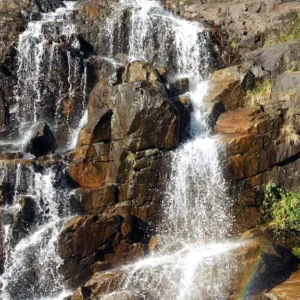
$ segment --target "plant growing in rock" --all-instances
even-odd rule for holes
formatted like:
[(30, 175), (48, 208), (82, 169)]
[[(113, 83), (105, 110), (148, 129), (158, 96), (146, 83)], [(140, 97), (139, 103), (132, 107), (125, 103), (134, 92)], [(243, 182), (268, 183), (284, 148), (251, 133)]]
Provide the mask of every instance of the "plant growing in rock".
[(292, 25), (289, 30), (285, 33), (283, 33), (279, 36), (273, 36), (267, 39), (266, 40), (264, 44), (265, 46), (269, 46), (277, 44), (281, 44), (287, 42), (293, 41), (300, 38), (300, 16), (297, 12), (296, 15), (296, 17), (292, 24)]
[(261, 105), (266, 104), (270, 102), (272, 88), (272, 84), (270, 79), (268, 79), (261, 82), (257, 82), (255, 85), (255, 87), (251, 90), (248, 91), (247, 94), (248, 101), (250, 106)]
[(300, 142), (300, 137), (298, 133), (294, 124), (294, 116), (291, 112), (290, 110), (289, 110), (286, 115), (285, 122), (281, 130), (281, 134), (285, 139), (288, 144), (294, 145), (298, 145)]
[(278, 230), (295, 230), (300, 231), (300, 192), (294, 192), (286, 190), (281, 187), (275, 182), (271, 181), (266, 185), (265, 192), (265, 200), (263, 201), (262, 210), (264, 216), (266, 220), (275, 224)]

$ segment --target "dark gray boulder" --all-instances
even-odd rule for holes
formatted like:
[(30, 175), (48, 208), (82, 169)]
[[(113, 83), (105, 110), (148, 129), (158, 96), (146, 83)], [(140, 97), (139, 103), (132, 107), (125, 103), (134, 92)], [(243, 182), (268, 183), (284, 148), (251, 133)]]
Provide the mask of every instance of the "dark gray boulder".
[(55, 138), (50, 128), (46, 123), (42, 122), (41, 123), (35, 124), (31, 129), (31, 131), (29, 141), (26, 146), (26, 152), (28, 152), (38, 157), (46, 155), (50, 153), (54, 153), (57, 147)]

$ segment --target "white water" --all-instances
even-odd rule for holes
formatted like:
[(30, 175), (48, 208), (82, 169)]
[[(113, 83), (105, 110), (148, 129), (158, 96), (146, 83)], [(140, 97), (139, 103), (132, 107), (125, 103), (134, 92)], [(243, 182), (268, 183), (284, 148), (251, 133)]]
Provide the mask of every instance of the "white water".
[[(69, 204), (70, 192), (66, 189), (61, 188), (63, 177), (63, 172), (60, 168), (35, 166), (21, 160), (18, 164), (6, 162), (1, 163), (0, 174), (1, 184), (6, 185), (7, 194), (3, 195), (5, 205), (2, 212), (3, 216), (4, 239), (3, 248), (5, 257), (4, 271), (0, 278), (1, 284), (1, 300), (21, 300), (60, 299), (69, 294), (65, 289), (59, 269), (63, 261), (57, 253), (58, 239), (63, 225), (70, 216), (70, 209)], [(20, 35), (18, 46), (18, 83), (15, 90), (15, 105), (10, 112), (15, 119), (15, 126), (18, 130), (17, 140), (11, 142), (6, 140), (0, 143), (10, 149), (22, 151), (28, 139), (31, 126), (39, 121), (47, 121), (54, 131), (58, 131), (58, 121), (61, 116), (63, 101), (67, 99), (74, 103), (77, 93), (76, 86), (78, 82), (81, 94), (75, 117), (71, 120), (67, 119), (67, 124), (69, 128), (69, 137), (66, 137), (67, 144), (74, 144), (74, 131), (79, 132), (77, 127), (82, 125), (82, 120), (85, 113), (86, 100), (87, 72), (85, 63), (83, 74), (80, 73), (80, 58), (72, 56), (68, 49), (67, 53), (68, 90), (64, 84), (58, 72), (63, 68), (64, 61), (60, 49), (61, 45), (59, 40), (54, 40), (50, 43), (46, 33), (48, 29), (50, 35), (64, 36), (73, 49), (80, 49), (79, 41), (72, 35), (77, 31), (72, 23), (72, 16), (74, 12), (75, 2), (65, 2), (66, 7), (57, 9), (54, 13), (42, 14), (42, 20), (29, 22), (27, 29)], [(12, 196), (8, 193), (12, 190)]]
[[(86, 109), (86, 86), (87, 75), (86, 64), (80, 55), (80, 43), (76, 35), (77, 30), (73, 20), (75, 16), (75, 7), (76, 1), (64, 1), (65, 7), (59, 8), (54, 12), (41, 14), (41, 20), (29, 22), (25, 31), (19, 37), (17, 50), (18, 54), (17, 60), (18, 65), (17, 74), (18, 81), (14, 91), (13, 105), (10, 106), (10, 120), (19, 131), (8, 137), (12, 142), (0, 141), (0, 145), (6, 150), (20, 150), (26, 142), (26, 138), (30, 135), (30, 127), (41, 120), (47, 122), (58, 137), (62, 136), (59, 143), (60, 149), (67, 150), (74, 144), (75, 134), (79, 132), (80, 123)], [(61, 134), (62, 124), (67, 127), (67, 134)]]
[(167, 300), (185, 300), (226, 299), (229, 284), (236, 267), (231, 252), (241, 244), (227, 241), (232, 229), (233, 219), (231, 212), (232, 201), (227, 195), (227, 186), (222, 174), (217, 143), (210, 135), (206, 121), (204, 98), (208, 84), (205, 78), (211, 61), (208, 44), (203, 33), (203, 29), (200, 24), (179, 19), (164, 10), (159, 2), (150, 0), (136, 1), (122, 0), (112, 18), (106, 21), (104, 33), (100, 38), (107, 41), (110, 47), (104, 50), (109, 57), (113, 57), (121, 47), (115, 41), (122, 37), (122, 16), (129, 7), (131, 24), (128, 41), (129, 60), (145, 60), (157, 66), (167, 65), (171, 73), (169, 78), (189, 78), (190, 84), (189, 94), (194, 108), (190, 128), (191, 139), (172, 154), (171, 177), (166, 190), (163, 206), (164, 217), (160, 229), (159, 239), (160, 243), (159, 249), (150, 257), (123, 268), (126, 273), (116, 292), (103, 296), (103, 300), (120, 292), (131, 292), (144, 299)]
[[(112, 18), (107, 20), (99, 37), (104, 46), (103, 55), (109, 61), (114, 61), (114, 55), (126, 48), (130, 61), (138, 59), (147, 61), (157, 66), (167, 65), (170, 71), (170, 78), (188, 77), (190, 81), (190, 95), (194, 109), (190, 131), (192, 138), (172, 154), (172, 175), (166, 190), (163, 208), (164, 215), (159, 234), (160, 247), (154, 255), (122, 268), (127, 274), (119, 284), (119, 290), (114, 293), (129, 291), (145, 299), (170, 300), (184, 300), (225, 299), (229, 282), (234, 270), (235, 266), (230, 254), (240, 244), (227, 241), (233, 221), (231, 215), (231, 201), (226, 195), (226, 184), (222, 175), (216, 142), (209, 134), (205, 119), (205, 106), (203, 101), (207, 87), (206, 76), (210, 61), (209, 49), (201, 25), (176, 18), (164, 10), (158, 2), (149, 0), (135, 1), (124, 0), (119, 3)], [(51, 168), (42, 174), (30, 168), (25, 167), (25, 172), (20, 165), (17, 166), (13, 201), (5, 207), (5, 250), (6, 256), (5, 269), (2, 278), (4, 300), (14, 299), (17, 292), (22, 292), (18, 299), (36, 300), (41, 299), (60, 299), (66, 295), (58, 269), (62, 262), (57, 253), (57, 239), (63, 222), (68, 216), (69, 209), (61, 205), (67, 202), (68, 195), (57, 188), (56, 174)], [(73, 2), (66, 2), (70, 7), (43, 16), (43, 21), (29, 23), (28, 29), (20, 36), (19, 49), (19, 89), (25, 91), (22, 95), (16, 90), (17, 101), (14, 111), (21, 124), (20, 132), (25, 132), (31, 124), (39, 120), (39, 104), (43, 98), (44, 92), (41, 82), (50, 82), (52, 70), (56, 67), (57, 49), (55, 42), (49, 47), (44, 47), (46, 42), (41, 28), (47, 23), (65, 19), (67, 11), (72, 9)], [(11, 217), (20, 211), (20, 199), (25, 197), (33, 199), (37, 216), (27, 234), (14, 245), (12, 241), (13, 232)], [(78, 64), (68, 52), (68, 97), (72, 98), (75, 94), (74, 83), (80, 79), (82, 90), (86, 90), (86, 69), (82, 78), (77, 74)], [(78, 127), (74, 126), (67, 121), (69, 132), (68, 147), (74, 147), (79, 130), (86, 122), (87, 116), (84, 106), (86, 95), (84, 91), (80, 116), (77, 121)], [(127, 7), (131, 9), (129, 38), (125, 40), (122, 31), (122, 17)], [(59, 89), (53, 120), (58, 121), (63, 98), (63, 90)], [(74, 28), (70, 23), (63, 26), (66, 35), (74, 33)], [(50, 58), (47, 71), (43, 70), (46, 52)], [(7, 174), (2, 174), (2, 181), (6, 180)], [(32, 38), (36, 47), (32, 48)], [(74, 40), (74, 48), (79, 47)], [(28, 77), (28, 71), (32, 77)]]
[[(1, 277), (2, 287), (2, 300), (21, 299), (36, 300), (41, 299), (49, 295), (55, 295), (64, 292), (63, 279), (58, 271), (59, 267), (63, 262), (57, 253), (57, 242), (63, 224), (68, 217), (70, 209), (68, 204), (69, 192), (58, 189), (60, 179), (59, 173), (54, 171), (52, 168), (46, 169), (41, 173), (35, 171), (33, 166), (29, 166), (19, 163), (14, 171), (11, 166), (6, 174), (2, 174), (2, 183), (7, 182), (15, 173), (14, 194), (12, 203), (6, 203), (3, 212), (3, 225), (5, 229), (4, 246), (5, 257), (4, 272)], [(30, 220), (25, 218), (31, 216)]]

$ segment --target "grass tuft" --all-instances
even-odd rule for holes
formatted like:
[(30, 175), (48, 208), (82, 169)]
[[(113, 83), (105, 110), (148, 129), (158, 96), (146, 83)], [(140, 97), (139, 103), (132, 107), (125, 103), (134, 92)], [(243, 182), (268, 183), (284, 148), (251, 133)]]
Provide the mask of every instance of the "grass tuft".
[(267, 79), (262, 82), (256, 83), (256, 84), (253, 90), (249, 90), (247, 93), (247, 97), (249, 105), (254, 106), (259, 105), (263, 105), (271, 102), (270, 97), (271, 99), (272, 84), (270, 79)]
[(275, 37), (275, 36), (270, 37), (265, 41), (264, 46), (269, 46), (277, 44), (281, 44), (287, 42), (293, 41), (300, 38), (300, 17), (298, 13), (297, 16), (295, 20), (293, 21), (291, 29), (286, 33), (281, 34), (278, 38), (278, 36)]

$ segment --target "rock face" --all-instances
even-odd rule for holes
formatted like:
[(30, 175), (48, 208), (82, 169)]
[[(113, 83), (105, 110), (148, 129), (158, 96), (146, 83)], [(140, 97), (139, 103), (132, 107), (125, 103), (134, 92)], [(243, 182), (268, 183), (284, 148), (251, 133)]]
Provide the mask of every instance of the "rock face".
[(299, 273), (299, 269), (298, 271), (294, 273), (286, 280), (281, 284), (280, 284), (265, 294), (268, 299), (273, 300), (279, 299), (290, 300), (299, 298), (300, 290), (300, 277), (299, 279), (300, 274)]
[[(180, 116), (176, 107), (169, 98), (167, 88), (160, 80), (159, 73), (149, 65), (141, 62), (134, 62), (126, 66), (119, 68), (109, 76), (99, 81), (95, 86), (90, 96), (88, 122), (80, 132), (78, 142), (79, 148), (68, 154), (72, 161), (67, 169), (69, 175), (79, 186), (90, 189), (91, 193), (82, 191), (85, 199), (83, 204), (90, 211), (104, 211), (104, 205), (94, 203), (93, 195), (110, 193), (112, 185), (116, 189), (113, 194), (118, 195), (117, 199), (113, 196), (108, 196), (115, 204), (108, 210), (119, 212), (130, 212), (144, 220), (150, 220), (160, 197), (158, 191), (163, 185), (164, 166), (168, 159), (168, 154), (164, 152), (172, 149), (178, 145), (180, 125)], [(89, 204), (87, 199), (88, 194), (91, 199)]]
[[(262, 226), (261, 228), (251, 230), (243, 234), (242, 239), (244, 243), (234, 254), (239, 265), (233, 286), (235, 286), (238, 293), (234, 294), (233, 299), (239, 299), (243, 297), (247, 299), (274, 299), (268, 297), (273, 293), (265, 292), (270, 290), (279, 283), (284, 281), (291, 276), (296, 278), (297, 274), (297, 265), (299, 261), (288, 249), (284, 248), (276, 238), (276, 232), (275, 235), (271, 227)], [(292, 291), (290, 295), (294, 295)], [(290, 298), (294, 300), (298, 298)], [(295, 286), (295, 291), (298, 289)], [(273, 298), (276, 299), (282, 299), (280, 298)]]
[[(61, 187), (73, 191), (66, 197), (71, 214), (77, 215), (65, 224), (58, 243), (59, 255), (64, 260), (59, 270), (69, 288), (77, 289), (71, 300), (95, 299), (106, 292), (113, 292), (127, 274), (120, 266), (144, 257), (157, 246), (155, 226), (161, 218), (161, 208), (164, 197), (164, 187), (170, 175), (171, 152), (188, 137), (189, 125), (193, 109), (188, 93), (190, 82), (185, 78), (168, 83), (168, 71), (166, 67), (153, 66), (142, 61), (127, 62), (130, 13), (125, 9), (114, 28), (112, 62), (105, 61), (101, 55), (108, 45), (98, 38), (98, 32), (116, 0), (81, 0), (77, 5), (79, 11), (70, 15), (77, 31), (66, 37), (60, 21), (51, 28), (44, 23), (40, 36), (45, 46), (44, 56), (55, 50), (59, 53), (51, 74), (49, 65), (45, 63), (44, 75), (49, 73), (48, 80), (41, 89), (43, 97), (38, 117), (47, 121), (34, 125), (25, 151), (35, 155), (35, 159), (24, 159), (20, 152), (0, 153), (1, 186), (0, 214), (12, 227), (12, 246), (28, 235), (43, 218), (48, 218), (49, 207), (40, 213), (39, 209), (51, 194), (44, 195), (42, 190), (51, 180), (53, 188)], [(208, 123), (224, 150), (225, 175), (230, 183), (231, 193), (235, 199), (236, 231), (240, 233), (257, 226), (266, 182), (274, 179), (286, 188), (299, 189), (300, 156), (299, 65), (299, 38), (281, 44), (260, 48), (273, 36), (278, 37), (291, 29), (300, 9), (298, 1), (252, 0), (233, 0), (179, 1), (165, 0), (165, 6), (184, 18), (204, 22), (206, 37), (214, 43), (214, 63), (225, 68), (213, 72), (205, 100), (208, 113)], [(295, 267), (299, 262), (290, 251), (297, 243), (280, 243), (270, 227), (261, 227), (243, 234), (243, 246), (234, 254), (241, 267), (232, 288), (232, 296), (241, 299), (240, 289), (251, 269), (258, 268), (259, 272), (252, 278), (249, 299), (266, 297), (270, 299), (297, 299), (299, 275)], [(18, 83), (21, 96), (27, 80), (20, 84), (15, 46), (29, 19), (39, 20), (43, 12), (50, 12), (66, 4), (59, 0), (15, 1), (3, 0), (0, 5), (0, 136), (7, 137), (18, 119), (12, 117), (14, 88)], [(69, 124), (84, 116), (77, 114), (77, 107), (84, 107), (88, 101), (88, 119), (80, 132), (75, 150), (53, 154), (66, 139)], [(265, 80), (269, 80), (271, 92), (253, 106), (249, 98)], [(135, 295), (126, 291), (112, 294), (109, 299), (140, 299)], [(22, 179), (28, 177), (31, 183), (39, 184), (39, 194), (29, 192)], [(20, 211), (10, 212), (2, 210), (2, 206), (16, 204)], [(5, 256), (1, 247), (0, 252), (0, 272), (2, 272)], [(0, 242), (3, 242), (3, 224), (0, 224)], [(55, 85), (59, 85), (61, 94), (54, 95)], [(52, 99), (59, 96), (58, 109)], [(29, 281), (38, 276), (34, 269)], [(27, 114), (32, 121), (32, 111), (28, 108)], [(35, 87), (43, 86), (42, 79)], [(63, 209), (58, 205), (58, 213)], [(47, 181), (42, 182), (44, 174)]]
[(88, 110), (88, 121), (79, 134), (78, 148), (65, 154), (65, 158), (68, 164), (66, 170), (70, 181), (78, 187), (77, 194), (81, 201), (81, 209), (89, 217), (76, 217), (67, 224), (60, 240), (60, 252), (65, 262), (61, 269), (69, 285), (73, 287), (83, 284), (93, 273), (109, 269), (143, 256), (152, 246), (148, 245), (154, 232), (149, 224), (154, 225), (159, 218), (160, 207), (163, 197), (163, 187), (169, 171), (165, 166), (169, 164), (171, 150), (177, 146), (183, 131), (181, 117), (186, 119), (181, 108), (187, 105), (184, 101), (174, 104), (174, 97), (186, 92), (187, 80), (168, 85), (156, 69), (144, 62), (137, 61), (116, 69), (100, 80), (95, 86), (90, 95)]
[(46, 155), (55, 151), (57, 146), (55, 138), (49, 126), (45, 123), (40, 123), (35, 125), (31, 128), (31, 130), (29, 140), (29, 141), (26, 147), (26, 151), (36, 156), (37, 157)]
[(60, 239), (60, 255), (64, 260), (64, 264), (61, 268), (69, 286), (74, 288), (83, 283), (92, 276), (95, 272), (107, 270), (113, 267), (116, 267), (142, 257), (147, 251), (147, 244), (149, 241), (149, 231), (146, 226), (144, 229), (142, 223), (139, 219), (131, 217), (129, 215), (122, 217), (118, 215), (110, 216), (96, 215), (92, 215), (88, 217), (76, 217), (66, 224)]

